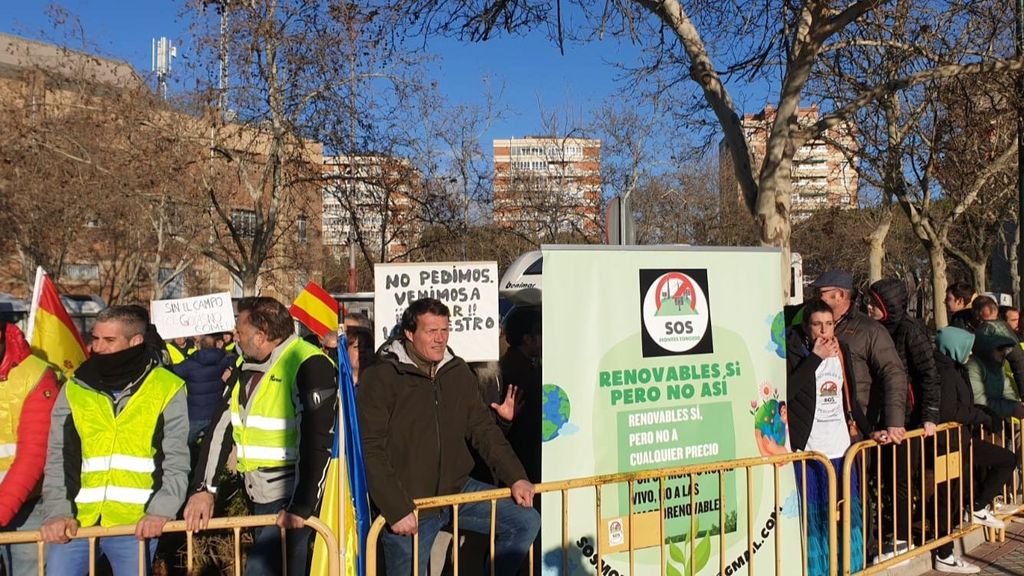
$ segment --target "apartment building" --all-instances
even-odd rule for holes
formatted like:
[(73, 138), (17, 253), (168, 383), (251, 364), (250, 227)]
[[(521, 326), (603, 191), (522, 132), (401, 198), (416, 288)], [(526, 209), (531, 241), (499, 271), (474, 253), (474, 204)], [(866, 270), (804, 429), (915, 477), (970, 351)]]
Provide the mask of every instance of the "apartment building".
[[(806, 219), (817, 210), (828, 207), (856, 208), (858, 204), (858, 191), (859, 181), (856, 166), (848, 159), (855, 156), (858, 146), (850, 125), (841, 124), (828, 130), (824, 138), (808, 141), (795, 154), (792, 167), (792, 193), (791, 216), (794, 221)], [(777, 112), (772, 105), (757, 113), (744, 115), (742, 125), (753, 157), (755, 175), (759, 172), (766, 153), (768, 137)], [(723, 139), (719, 147), (720, 193), (725, 207), (730, 202), (742, 204), (742, 195), (735, 177), (732, 157)], [(801, 125), (808, 125), (818, 121), (820, 114), (817, 106), (797, 109), (797, 122)]]
[(407, 159), (384, 155), (353, 155), (349, 156), (325, 156), (323, 161), (322, 214), (323, 241), (325, 248), (340, 258), (352, 241), (364, 247), (381, 261), (400, 260), (408, 253), (418, 232), (416, 225), (412, 195), (421, 188), (422, 180), (417, 170)]
[(601, 201), (600, 140), (570, 137), (528, 137), (494, 140), (494, 223), (501, 227), (514, 230), (540, 238), (553, 238), (561, 234), (569, 234), (595, 240), (600, 236)]

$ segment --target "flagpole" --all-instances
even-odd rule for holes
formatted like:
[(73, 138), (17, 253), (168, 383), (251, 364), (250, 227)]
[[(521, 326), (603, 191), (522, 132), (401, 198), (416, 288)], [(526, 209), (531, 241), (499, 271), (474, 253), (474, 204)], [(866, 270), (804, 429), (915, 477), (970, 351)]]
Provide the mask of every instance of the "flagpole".
[(336, 434), (338, 434), (338, 465), (336, 471), (340, 495), (336, 512), (338, 516), (338, 530), (337, 537), (339, 542), (340, 566), (344, 571), (346, 566), (347, 545), (341, 541), (347, 537), (345, 518), (345, 510), (351, 499), (348, 483), (344, 481), (347, 475), (348, 457), (346, 446), (344, 411), (344, 406), (340, 387), (344, 385), (344, 380), (341, 376), (342, 361), (341, 354), (348, 354), (348, 345), (343, 320), (338, 327), (337, 365), (339, 369), (338, 379), (339, 391), (337, 398)]
[(41, 266), (37, 266), (36, 275), (34, 285), (26, 334), (30, 345), (31, 345), (34, 333), (34, 325), (41, 295), (42, 283), (45, 272)]

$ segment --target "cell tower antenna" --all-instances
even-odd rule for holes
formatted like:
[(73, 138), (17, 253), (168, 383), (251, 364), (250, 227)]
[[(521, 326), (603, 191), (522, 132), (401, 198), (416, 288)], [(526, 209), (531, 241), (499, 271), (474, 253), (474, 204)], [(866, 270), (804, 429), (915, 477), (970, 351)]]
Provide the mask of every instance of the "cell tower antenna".
[(152, 70), (156, 72), (158, 92), (162, 98), (166, 99), (167, 93), (167, 78), (170, 76), (172, 59), (176, 57), (177, 47), (173, 45), (169, 39), (165, 37), (152, 40)]

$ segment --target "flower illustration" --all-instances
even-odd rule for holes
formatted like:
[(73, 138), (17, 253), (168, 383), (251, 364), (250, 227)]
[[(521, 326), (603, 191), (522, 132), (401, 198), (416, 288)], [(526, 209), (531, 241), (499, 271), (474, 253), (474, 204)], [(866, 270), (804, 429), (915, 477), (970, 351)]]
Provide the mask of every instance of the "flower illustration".
[(752, 400), (750, 403), (752, 409), (755, 410), (758, 408), (758, 401), (756, 400)]
[(772, 389), (769, 383), (766, 382), (762, 384), (760, 391), (762, 399), (767, 399), (772, 397)]

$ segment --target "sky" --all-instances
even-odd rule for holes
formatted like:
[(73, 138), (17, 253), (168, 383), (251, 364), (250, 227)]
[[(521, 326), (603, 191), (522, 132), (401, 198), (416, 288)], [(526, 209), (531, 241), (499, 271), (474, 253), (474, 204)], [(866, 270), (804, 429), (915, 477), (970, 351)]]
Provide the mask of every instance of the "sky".
[[(450, 104), (481, 103), (485, 77), (492, 86), (503, 86), (501, 105), (508, 110), (506, 117), (494, 123), (482, 145), (488, 150), (492, 138), (520, 137), (539, 132), (541, 127), (539, 110), (566, 109), (581, 113), (585, 119), (605, 101), (616, 97), (620, 86), (613, 80), (621, 74), (612, 62), (635, 56), (637, 49), (627, 44), (610, 41), (566, 45), (565, 56), (561, 55), (556, 45), (538, 33), (526, 37), (493, 39), (482, 43), (466, 43), (455, 40), (431, 38), (425, 48), (438, 57), (439, 86)], [(184, 4), (182, 0), (139, 0), (131, 2), (116, 0), (66, 0), (59, 5), (80, 22), (88, 51), (126, 61), (145, 74), (151, 67), (151, 44), (153, 39), (165, 36), (180, 44), (187, 38), (187, 25), (179, 14)], [(55, 29), (51, 15), (53, 3), (41, 0), (8, 0), (0, 17), (0, 31), (43, 41), (59, 41), (64, 35), (62, 30)], [(179, 58), (188, 54), (189, 45), (179, 45)], [(81, 49), (82, 45), (71, 42), (68, 47)]]

